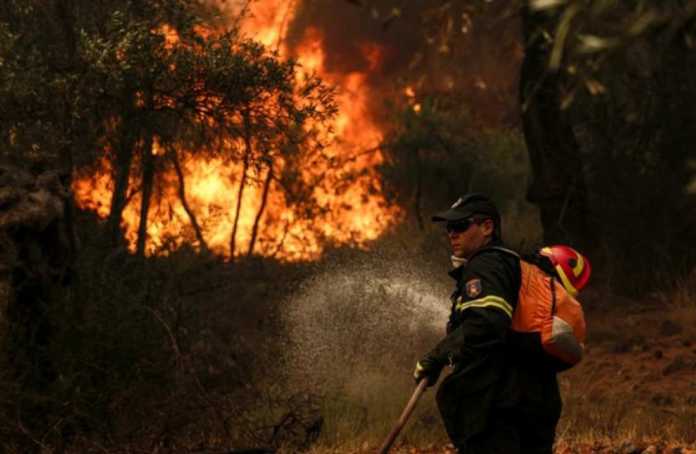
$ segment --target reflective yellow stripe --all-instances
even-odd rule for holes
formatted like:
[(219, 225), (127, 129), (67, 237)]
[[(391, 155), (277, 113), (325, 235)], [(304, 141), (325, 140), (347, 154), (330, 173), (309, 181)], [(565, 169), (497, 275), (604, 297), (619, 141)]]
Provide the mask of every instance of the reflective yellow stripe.
[(576, 296), (578, 292), (577, 290), (570, 281), (563, 270), (560, 266), (556, 266), (556, 270), (563, 284), (563, 285), (570, 295), (574, 297)]
[(456, 310), (461, 311), (471, 308), (496, 308), (501, 310), (507, 314), (511, 319), (513, 310), (512, 306), (507, 301), (500, 297), (492, 295), (476, 300), (461, 302), (456, 305)]
[(584, 266), (584, 260), (582, 256), (583, 255), (577, 254), (578, 259), (576, 265), (573, 269), (573, 273), (575, 277), (579, 277), (583, 270)]

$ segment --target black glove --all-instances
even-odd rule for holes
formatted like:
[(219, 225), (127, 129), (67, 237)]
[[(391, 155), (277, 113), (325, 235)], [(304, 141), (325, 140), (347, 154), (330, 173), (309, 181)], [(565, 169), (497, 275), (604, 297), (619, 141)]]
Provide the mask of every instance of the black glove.
[(432, 354), (428, 354), (419, 361), (418, 362), (414, 371), (414, 378), (417, 384), (423, 379), (428, 379), (428, 386), (432, 386), (437, 382), (444, 365), (445, 364), (438, 360)]

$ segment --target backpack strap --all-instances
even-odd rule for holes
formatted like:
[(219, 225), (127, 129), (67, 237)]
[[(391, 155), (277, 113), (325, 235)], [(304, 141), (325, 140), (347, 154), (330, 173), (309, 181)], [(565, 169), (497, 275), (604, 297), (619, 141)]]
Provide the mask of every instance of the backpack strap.
[(554, 266), (550, 260), (547, 256), (541, 255), (537, 250), (537, 252), (525, 255), (522, 259), (528, 262), (533, 264), (544, 271), (549, 276), (557, 278), (557, 273)]

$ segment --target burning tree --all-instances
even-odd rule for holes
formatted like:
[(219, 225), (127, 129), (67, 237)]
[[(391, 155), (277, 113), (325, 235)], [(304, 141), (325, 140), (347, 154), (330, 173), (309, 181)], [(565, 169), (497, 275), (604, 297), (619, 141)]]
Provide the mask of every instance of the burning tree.
[[(287, 259), (316, 257), (327, 242), (361, 243), (377, 237), (391, 222), (397, 212), (386, 208), (375, 173), (367, 174), (365, 167), (380, 163), (378, 149), (365, 156), (362, 148), (349, 156), (335, 145), (348, 119), (336, 118), (335, 93), (316, 76), (316, 58), (302, 64), (241, 36), (238, 20), (220, 16), (217, 8), (190, 1), (88, 3), (79, 1), (38, 3), (30, 0), (18, 0), (3, 6), (4, 60), (4, 106), (15, 106), (2, 116), (7, 155), (30, 148), (74, 172), (73, 188), (79, 207), (96, 211), (107, 223), (111, 245), (125, 241), (131, 250), (141, 255), (163, 252), (187, 243), (229, 258), (243, 254), (278, 255)], [(378, 145), (380, 137), (375, 137), (370, 146)]]
[[(322, 126), (335, 112), (331, 91), (313, 75), (298, 76), (295, 62), (281, 60), (260, 45), (240, 38), (237, 29), (220, 32), (186, 24), (175, 28), (167, 24), (146, 22), (136, 24), (112, 40), (96, 43), (89, 51), (90, 58), (102, 71), (106, 85), (125, 95), (110, 121), (115, 134), (105, 139), (106, 160), (101, 163), (110, 169), (113, 186), (108, 188), (109, 200), (89, 198), (84, 194), (96, 188), (95, 176), (85, 175), (76, 183), (77, 197), (86, 208), (100, 208), (95, 203), (109, 206), (107, 218), (113, 242), (119, 238), (121, 218), (126, 225), (126, 237), (139, 255), (144, 254), (147, 236), (157, 237), (161, 243), (152, 245), (151, 253), (167, 239), (182, 243), (188, 234), (178, 222), (173, 229), (167, 229), (167, 219), (148, 220), (153, 195), (158, 208), (178, 211), (175, 215), (188, 218), (197, 242), (204, 250), (210, 245), (215, 251), (233, 257), (241, 240), (241, 223), (246, 222), (246, 253), (251, 255), (257, 242), (260, 222), (270, 198), (290, 200), (310, 216), (316, 209), (305, 185), (312, 182), (298, 177), (298, 159), (329, 167), (322, 152), (328, 137), (322, 135)], [(198, 199), (217, 197), (217, 210), (228, 210), (227, 221), (216, 225), (214, 231), (205, 223), (210, 220), (209, 204), (187, 202), (186, 175), (193, 179), (193, 190), (200, 194), (205, 181), (195, 179), (204, 164), (223, 168), (217, 179), (229, 179), (220, 188), (225, 194), (210, 193)], [(257, 207), (244, 206), (245, 192), (257, 190)], [(138, 216), (123, 211), (131, 197), (140, 204)], [(115, 30), (122, 30), (116, 16)], [(280, 191), (271, 192), (274, 183)]]
[[(152, 200), (167, 201), (176, 200), (188, 219), (200, 248), (209, 248), (199, 218), (201, 210), (187, 201), (186, 174), (191, 174), (198, 162), (225, 167), (230, 181), (236, 181), (236, 199), (232, 205), (218, 207), (230, 211), (229, 256), (235, 256), (241, 216), (250, 214), (241, 210), (245, 191), (258, 180), (262, 187), (246, 252), (252, 254), (256, 242), (260, 221), (268, 201), (271, 185), (274, 181), (287, 195), (292, 196), (303, 189), (288, 184), (294, 161), (301, 155), (305, 159), (321, 160), (325, 137), (321, 136), (319, 126), (334, 114), (332, 92), (314, 76), (298, 79), (294, 62), (280, 60), (260, 45), (241, 39), (235, 30), (218, 33), (193, 27), (178, 30), (165, 25), (153, 32), (153, 24), (137, 24), (136, 29), (123, 34), (114, 46), (113, 42), (98, 43), (90, 49), (90, 56), (102, 70), (107, 86), (113, 85), (118, 93), (126, 93), (125, 104), (110, 119), (115, 134), (105, 137), (106, 156), (100, 163), (110, 169), (113, 183), (110, 193), (108, 221), (113, 242), (119, 238), (121, 220), (130, 197), (139, 198), (139, 216), (125, 213), (125, 223), (137, 222), (137, 230), (126, 230), (139, 255), (144, 253), (148, 230), (165, 226), (147, 222)], [(90, 204), (104, 202), (87, 198), (83, 191), (90, 191), (96, 187), (93, 175), (83, 173), (76, 185), (77, 194), (84, 207), (100, 208)], [(170, 236), (177, 242), (187, 235), (185, 231), (169, 231)], [(213, 246), (220, 250), (219, 236), (225, 233), (218, 230)], [(298, 203), (311, 204), (311, 199), (300, 198)]]
[[(72, 194), (83, 208), (94, 208), (107, 222), (112, 243), (121, 243), (123, 231), (129, 247), (140, 255), (188, 242), (230, 257), (259, 251), (269, 256), (285, 246), (297, 248), (297, 255), (318, 251), (323, 233), (305, 239), (303, 229), (327, 209), (320, 200), (331, 181), (325, 175), (344, 163), (324, 148), (334, 137), (327, 123), (335, 114), (334, 92), (310, 72), (300, 72), (297, 63), (280, 57), (262, 45), (240, 37), (237, 27), (226, 27), (212, 16), (213, 9), (191, 1), (51, 1), (15, 0), (0, 5), (0, 134), (2, 159), (41, 175), (43, 170), (58, 168), (75, 194), (66, 193), (60, 223), (72, 230)], [(81, 283), (65, 302), (47, 297), (40, 320), (52, 316), (62, 324), (59, 336), (87, 339), (91, 328), (104, 335), (102, 320), (119, 318), (112, 312), (102, 319), (100, 299), (85, 297), (90, 284)], [(120, 307), (135, 307), (127, 322), (135, 324), (148, 300), (128, 297), (112, 298)], [(58, 365), (62, 377), (87, 377), (82, 385), (93, 379), (95, 370), (74, 372), (69, 359)], [(22, 429), (44, 431), (49, 411), (36, 411), (37, 425), (18, 417)], [(0, 305), (5, 308), (11, 297), (6, 277), (12, 257), (0, 264), (3, 274)], [(73, 348), (57, 346), (52, 333), (40, 346), (49, 345), (56, 356)], [(58, 375), (51, 372), (36, 391), (42, 397)], [(57, 254), (53, 266), (60, 269), (66, 258)], [(34, 253), (37, 246), (23, 235), (25, 245)], [(137, 274), (138, 282), (147, 281), (147, 273)], [(155, 329), (137, 330), (155, 335)], [(79, 347), (69, 355), (85, 353)], [(114, 282), (98, 285), (112, 288)]]

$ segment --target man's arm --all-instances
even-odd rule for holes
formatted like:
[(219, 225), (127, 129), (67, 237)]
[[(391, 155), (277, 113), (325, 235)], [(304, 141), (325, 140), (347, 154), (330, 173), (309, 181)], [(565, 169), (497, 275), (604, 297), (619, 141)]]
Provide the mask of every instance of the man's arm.
[(455, 316), (459, 321), (456, 327), (444, 338), (418, 364), (414, 374), (416, 378), (427, 376), (431, 382), (436, 381), (440, 371), (445, 365), (465, 362), (488, 350), (498, 347), (504, 343), (511, 323), (512, 313), (516, 304), (519, 285), (519, 269), (515, 258), (503, 256), (496, 252), (486, 252), (474, 258), (462, 274), (460, 285), (463, 291), (453, 308), (456, 312)]

